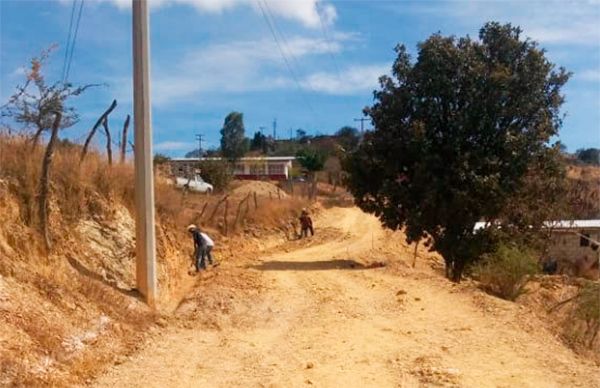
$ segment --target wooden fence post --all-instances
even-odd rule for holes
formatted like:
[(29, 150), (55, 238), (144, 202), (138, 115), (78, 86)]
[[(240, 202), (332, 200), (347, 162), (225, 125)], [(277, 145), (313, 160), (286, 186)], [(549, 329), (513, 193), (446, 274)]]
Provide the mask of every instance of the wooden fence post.
[(226, 201), (229, 195), (226, 195), (216, 204), (215, 208), (211, 214), (208, 221), (211, 222), (214, 218), (221, 204), (225, 201)]
[(235, 219), (233, 225), (233, 229), (236, 230), (238, 221), (240, 217), (241, 211), (241, 209), (244, 203), (247, 202), (251, 194), (249, 192), (248, 194), (243, 200), (239, 202), (237, 210)]
[(253, 194), (254, 198), (255, 210), (257, 210), (258, 206), (257, 195), (255, 191)]
[(198, 217), (198, 220), (201, 220), (202, 216), (204, 215), (205, 211), (206, 210), (208, 205), (208, 200), (204, 205)]

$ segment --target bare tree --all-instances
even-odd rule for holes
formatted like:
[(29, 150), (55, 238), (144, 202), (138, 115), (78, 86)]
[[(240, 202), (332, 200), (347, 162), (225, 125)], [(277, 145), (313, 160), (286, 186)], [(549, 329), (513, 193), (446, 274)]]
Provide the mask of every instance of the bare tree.
[(52, 158), (61, 122), (62, 116), (61, 112), (57, 111), (55, 114), (55, 118), (51, 128), (51, 135), (44, 155), (40, 180), (39, 199), (39, 210), (40, 228), (44, 239), (46, 250), (49, 252), (51, 248), (51, 243), (48, 228), (48, 206), (49, 184), (49, 176)]
[(108, 125), (108, 119), (109, 118), (105, 117), (102, 123), (103, 127), (105, 131), (106, 138), (106, 142), (108, 161), (109, 165), (112, 165), (112, 157), (111, 138), (110, 131)]
[(39, 57), (33, 58), (26, 74), (25, 83), (16, 87), (16, 91), (0, 109), (0, 117), (9, 118), (15, 122), (23, 125), (23, 130), (32, 133), (32, 146), (35, 147), (43, 133), (52, 129), (55, 112), (60, 112), (62, 117), (59, 129), (69, 128), (79, 121), (79, 116), (73, 107), (66, 106), (66, 102), (69, 97), (81, 95), (88, 88), (99, 85), (91, 84), (75, 87), (71, 83), (59, 81), (49, 85), (41, 71), (54, 46), (43, 51)]
[[(94, 125), (88, 134), (81, 153), (80, 161), (82, 162), (87, 154), (89, 145), (96, 131), (104, 122), (107, 118), (110, 113), (115, 109), (117, 105), (117, 101), (113, 100), (111, 104), (103, 114), (99, 118)], [(105, 127), (105, 131), (108, 132), (107, 127)]]
[(120, 147), (121, 145), (120, 154), (120, 163), (124, 163), (125, 161), (126, 156), (127, 136), (128, 129), (130, 122), (130, 115), (128, 114), (124, 123), (124, 124), (122, 132), (122, 137)]

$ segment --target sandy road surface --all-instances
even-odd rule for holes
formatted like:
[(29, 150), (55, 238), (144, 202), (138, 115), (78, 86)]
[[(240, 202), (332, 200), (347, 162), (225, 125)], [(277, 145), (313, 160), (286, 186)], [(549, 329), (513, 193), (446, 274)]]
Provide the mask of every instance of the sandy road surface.
[(546, 332), (523, 328), (522, 320), (515, 319), (517, 307), (510, 306), (488, 313), (477, 304), (473, 294), (461, 292), (437, 275), (423, 272), (402, 276), (388, 268), (365, 268), (351, 259), (370, 250), (372, 245), (384, 246), (389, 235), (383, 232), (376, 219), (353, 209), (333, 209), (324, 212), (317, 225), (337, 228), (334, 238), (322, 243), (261, 258), (249, 271), (260, 271), (260, 277), (267, 287), (263, 295), (247, 302), (252, 306), (236, 324), (224, 325), (218, 329), (169, 327), (145, 348), (130, 359), (110, 369), (94, 383), (98, 386), (159, 387), (263, 387), (297, 387), (306, 386), (335, 387), (364, 387), (462, 386), (471, 387), (531, 387), (600, 386), (597, 367), (580, 359)]

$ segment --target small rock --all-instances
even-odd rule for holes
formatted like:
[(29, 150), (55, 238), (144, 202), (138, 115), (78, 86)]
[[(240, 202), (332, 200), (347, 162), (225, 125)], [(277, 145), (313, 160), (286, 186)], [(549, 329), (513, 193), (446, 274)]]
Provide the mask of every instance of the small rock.
[(306, 384), (311, 385), (313, 384), (311, 380), (310, 379), (306, 379), (305, 382)]
[(415, 301), (419, 301), (422, 299), (418, 297), (415, 297), (414, 299)]
[(314, 368), (314, 366), (313, 362), (307, 362), (306, 367), (306, 369), (310, 369)]
[(408, 293), (404, 290), (399, 290), (398, 292), (397, 290), (396, 296), (407, 294)]

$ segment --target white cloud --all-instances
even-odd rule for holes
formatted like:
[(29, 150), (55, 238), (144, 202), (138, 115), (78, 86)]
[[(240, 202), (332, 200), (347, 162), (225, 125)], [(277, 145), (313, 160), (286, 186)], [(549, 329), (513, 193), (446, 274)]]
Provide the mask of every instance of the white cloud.
[(388, 63), (384, 65), (364, 65), (352, 66), (346, 69), (340, 71), (340, 74), (328, 72), (320, 72), (314, 73), (305, 78), (301, 83), (305, 89), (312, 91), (335, 95), (348, 95), (366, 92), (374, 90), (378, 85), (378, 79), (383, 75), (389, 73), (390, 67)]
[(414, 3), (404, 3), (399, 6), (390, 6), (397, 12), (436, 16), (442, 17), (447, 20), (452, 20), (469, 29), (481, 27), (483, 23), (494, 20), (504, 23), (508, 22), (522, 27), (525, 35), (545, 45), (551, 44), (558, 45), (577, 45), (596, 46), (600, 45), (600, 8), (597, 1), (578, 1), (556, 0), (534, 1), (512, 1), (491, 1), (455, 2), (451, 1), (433, 5), (426, 2)]
[(11, 77), (21, 77), (26, 75), (27, 74), (27, 70), (24, 66), (20, 66), (16, 68), (8, 75)]
[[(160, 106), (200, 96), (207, 98), (213, 93), (237, 93), (278, 89), (286, 87), (294, 87), (293, 78), (289, 72), (275, 43), (269, 39), (253, 41), (239, 41), (231, 43), (214, 44), (207, 47), (192, 49), (173, 67), (159, 65), (152, 69), (153, 78), (152, 93), (153, 103)], [(341, 41), (328, 41), (303, 37), (288, 39), (284, 50), (295, 72), (300, 72), (301, 58), (339, 52), (342, 48)], [(110, 83), (130, 87), (128, 82), (119, 81)], [(295, 73), (299, 78), (302, 74)]]
[(600, 81), (600, 69), (589, 69), (591, 70), (586, 70), (579, 72), (575, 72), (574, 77), (577, 80), (589, 81), (596, 82)]
[[(221, 13), (239, 6), (251, 7), (256, 12), (262, 12), (259, 5), (259, 1), (261, 6), (272, 13), (275, 16), (280, 16), (290, 20), (297, 21), (308, 27), (313, 28), (319, 27), (321, 22), (319, 12), (324, 23), (328, 24), (332, 24), (336, 18), (337, 14), (334, 6), (330, 4), (325, 4), (320, 0), (215, 0), (150, 0), (150, 6), (155, 9), (175, 5), (184, 5), (194, 7), (198, 12), (207, 13)], [(131, 5), (131, 0), (109, 0), (114, 4), (121, 9), (128, 9)]]
[(165, 142), (160, 142), (153, 145), (154, 150), (157, 151), (169, 152), (170, 151), (177, 151), (188, 150), (194, 147), (187, 142), (167, 141), (163, 141)]

